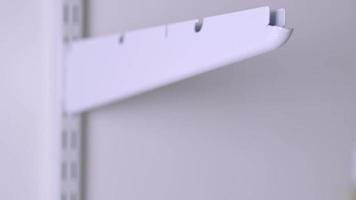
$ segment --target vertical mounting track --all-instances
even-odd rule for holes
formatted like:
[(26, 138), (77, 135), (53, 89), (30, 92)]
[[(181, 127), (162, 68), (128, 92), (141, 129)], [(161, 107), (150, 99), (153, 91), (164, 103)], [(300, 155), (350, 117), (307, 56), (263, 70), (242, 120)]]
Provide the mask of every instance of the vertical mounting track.
[[(61, 146), (61, 195), (59, 199), (64, 200), (83, 200), (84, 198), (82, 193), (83, 189), (82, 161), (82, 124), (81, 115), (77, 115), (67, 114), (64, 110), (66, 100), (64, 97), (63, 102), (63, 112)], [(66, 53), (71, 47), (73, 41), (82, 37), (83, 33), (83, 0), (62, 0), (62, 9), (63, 45), (63, 55), (66, 60)], [(66, 70), (66, 66), (63, 66), (62, 70)], [(65, 77), (64, 75), (63, 82), (65, 82)], [(65, 75), (65, 72), (61, 73)]]
[(81, 193), (82, 189), (81, 178), (82, 180), (81, 163), (82, 158), (81, 153), (81, 138), (82, 134), (81, 123), (81, 116), (64, 116), (63, 122), (62, 139), (62, 150), (61, 175), (61, 182), (62, 180), (61, 189), (61, 200), (83, 200)]

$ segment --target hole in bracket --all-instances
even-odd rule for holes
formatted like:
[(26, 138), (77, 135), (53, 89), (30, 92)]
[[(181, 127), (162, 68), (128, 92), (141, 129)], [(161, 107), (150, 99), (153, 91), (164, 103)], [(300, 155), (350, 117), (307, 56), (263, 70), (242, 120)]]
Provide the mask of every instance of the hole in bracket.
[(199, 19), (199, 20), (200, 21), (196, 22), (195, 27), (195, 32), (197, 33), (201, 31), (203, 26), (203, 19)]
[(125, 40), (125, 37), (123, 33), (119, 38), (118, 40), (119, 44), (123, 44)]
[(278, 9), (276, 10), (271, 10), (270, 15), (270, 20), (269, 25), (272, 26), (277, 26), (284, 27), (286, 23), (285, 18), (285, 9)]

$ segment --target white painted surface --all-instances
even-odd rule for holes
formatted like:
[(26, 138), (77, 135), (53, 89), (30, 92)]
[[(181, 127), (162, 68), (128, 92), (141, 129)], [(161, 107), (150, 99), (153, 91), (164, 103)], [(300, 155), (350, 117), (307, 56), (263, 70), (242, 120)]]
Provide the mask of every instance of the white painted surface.
[(58, 7), (54, 1), (42, 0), (31, 0), (27, 1), (14, 0), (0, 2), (0, 38), (1, 43), (0, 48), (0, 156), (0, 198), (8, 200), (51, 200), (57, 198), (57, 178), (59, 173), (57, 169), (58, 151), (56, 141), (60, 140), (54, 137), (59, 134), (55, 132), (59, 127), (54, 123), (55, 117), (54, 113), (58, 112), (57, 102), (53, 92), (55, 87), (54, 61), (55, 25), (54, 16)]
[(199, 19), (193, 20), (127, 32), (123, 35), (119, 34), (105, 37), (92, 38), (85, 40), (74, 42), (66, 54), (66, 77), (65, 87), (66, 111), (70, 113), (83, 112), (118, 101), (204, 73), (266, 53), (284, 45), (290, 37), (292, 30), (284, 27), (285, 12), (282, 8), (279, 16), (268, 7), (262, 7), (216, 16), (204, 17), (202, 28), (198, 33), (195, 29)]
[(352, 152), (354, 141), (356, 108), (355, 75), (355, 25), (355, 0), (274, 0), (270, 1), (258, 0), (249, 1), (235, 0), (92, 0), (92, 21), (90, 28), (92, 35), (110, 34), (121, 31), (212, 15), (265, 5), (276, 7), (285, 7), (288, 14), (286, 23), (296, 29), (287, 46), (272, 53), (192, 79), (89, 113), (87, 125), (89, 142), (87, 195), (89, 200), (139, 200), (192, 200), (241, 199), (258, 200), (262, 199), (277, 200), (332, 200), (349, 199), (352, 185)]

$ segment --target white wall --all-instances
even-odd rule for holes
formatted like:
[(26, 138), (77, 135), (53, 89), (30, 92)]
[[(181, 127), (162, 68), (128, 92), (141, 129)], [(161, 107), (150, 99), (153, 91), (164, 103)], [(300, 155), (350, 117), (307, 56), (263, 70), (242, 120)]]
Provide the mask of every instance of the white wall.
[(54, 138), (58, 134), (54, 122), (55, 105), (55, 97), (51, 95), (54, 90), (54, 34), (53, 30), (54, 26), (55, 1), (41, 0), (30, 0), (26, 1), (16, 0), (0, 2), (0, 98), (0, 198), (8, 200), (45, 200), (57, 198), (56, 183), (59, 172), (56, 168), (58, 159), (55, 150), (58, 139)]
[(351, 156), (356, 128), (354, 103), (356, 99), (355, 37), (356, 25), (354, 21), (356, 4), (354, 0), (273, 0), (269, 1), (213, 0), (91, 0), (91, 12), (90, 35), (108, 34), (119, 31), (198, 17), (265, 5), (287, 8), (288, 25), (295, 28), (294, 35), (288, 44), (280, 50), (192, 79), (89, 113), (87, 121), (88, 153), (88, 172), (87, 195), (89, 200), (114, 199), (136, 200), (140, 199), (157, 200), (194, 200), (198, 199), (211, 200), (221, 199), (320, 200), (348, 199), (352, 190), (351, 175)]

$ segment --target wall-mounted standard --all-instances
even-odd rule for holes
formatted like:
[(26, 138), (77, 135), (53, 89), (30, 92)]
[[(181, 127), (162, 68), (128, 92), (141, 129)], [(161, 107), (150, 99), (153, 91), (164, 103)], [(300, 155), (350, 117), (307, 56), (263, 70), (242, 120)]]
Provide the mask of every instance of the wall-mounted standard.
[(166, 25), (104, 37), (76, 41), (72, 42), (66, 54), (65, 69), (65, 111), (71, 114), (84, 112), (96, 107), (120, 100), (138, 94), (227, 65), (236, 62), (262, 54), (282, 46), (290, 37), (292, 30), (285, 27), (285, 9), (279, 9), (271, 11), (268, 6), (254, 9), (179, 23)]

